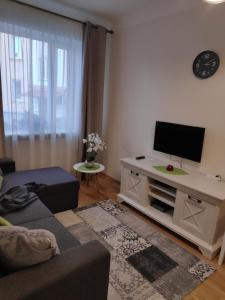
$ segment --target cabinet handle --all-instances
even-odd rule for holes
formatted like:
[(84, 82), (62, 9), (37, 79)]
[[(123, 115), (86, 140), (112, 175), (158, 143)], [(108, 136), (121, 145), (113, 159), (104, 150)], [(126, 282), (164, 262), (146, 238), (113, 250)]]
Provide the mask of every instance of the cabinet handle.
[(202, 202), (201, 200), (193, 198), (192, 197), (188, 195), (188, 199), (196, 202), (199, 204), (203, 203)]
[(135, 173), (135, 172), (131, 170), (130, 173), (132, 174), (136, 174), (134, 175), (139, 176), (139, 173)]

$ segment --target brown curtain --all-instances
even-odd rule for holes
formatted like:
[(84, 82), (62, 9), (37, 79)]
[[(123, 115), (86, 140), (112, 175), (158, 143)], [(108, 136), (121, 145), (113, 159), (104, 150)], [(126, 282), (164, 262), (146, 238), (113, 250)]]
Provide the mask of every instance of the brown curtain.
[(3, 158), (5, 155), (5, 150), (4, 133), (4, 128), (3, 111), (3, 103), (2, 94), (1, 77), (1, 73), (0, 75), (0, 158)]
[[(97, 132), (101, 137), (102, 131), (103, 105), (104, 82), (105, 64), (106, 40), (106, 36), (107, 34), (106, 29), (100, 26), (93, 26), (89, 21), (84, 30), (84, 37), (83, 60), (83, 103), (83, 137), (86, 137), (88, 133)], [(84, 158), (84, 149), (82, 152), (83, 160)]]

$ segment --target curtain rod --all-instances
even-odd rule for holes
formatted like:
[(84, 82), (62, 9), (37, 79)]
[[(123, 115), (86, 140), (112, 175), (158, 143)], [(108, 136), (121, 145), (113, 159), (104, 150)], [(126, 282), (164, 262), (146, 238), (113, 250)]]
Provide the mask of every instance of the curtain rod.
[[(84, 25), (85, 27), (87, 23), (83, 21), (70, 17), (54, 12), (53, 12), (49, 10), (45, 9), (29, 4), (22, 2), (18, 0), (9, 0), (9, 1), (20, 4), (21, 5), (22, 5), (33, 8), (37, 10), (38, 10), (52, 14), (66, 19), (80, 23)], [(114, 34), (114, 31), (112, 30), (106, 29), (106, 32), (110, 34)], [(94, 24), (93, 27), (97, 29), (98, 27), (99, 26)]]

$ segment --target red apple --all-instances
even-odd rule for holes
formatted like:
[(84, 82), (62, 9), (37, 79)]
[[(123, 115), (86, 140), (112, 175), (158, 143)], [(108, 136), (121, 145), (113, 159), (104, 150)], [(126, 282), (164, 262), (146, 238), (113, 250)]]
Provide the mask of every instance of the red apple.
[(166, 169), (168, 170), (166, 171), (173, 171), (174, 169), (173, 165), (168, 165)]

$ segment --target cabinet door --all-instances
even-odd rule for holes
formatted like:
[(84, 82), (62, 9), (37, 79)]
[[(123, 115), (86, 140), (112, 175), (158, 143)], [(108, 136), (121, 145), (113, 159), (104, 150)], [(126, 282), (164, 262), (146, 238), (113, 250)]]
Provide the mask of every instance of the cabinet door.
[(217, 207), (207, 202), (192, 196), (186, 194), (178, 190), (177, 195), (174, 216), (174, 223), (198, 237), (210, 243), (213, 239), (216, 227), (217, 213)]
[(148, 197), (147, 188), (148, 186), (147, 182), (147, 177), (146, 177), (138, 172), (127, 168), (123, 168), (122, 173), (121, 192), (128, 197), (133, 200), (139, 202), (143, 204), (147, 204), (148, 202)]

